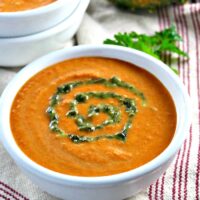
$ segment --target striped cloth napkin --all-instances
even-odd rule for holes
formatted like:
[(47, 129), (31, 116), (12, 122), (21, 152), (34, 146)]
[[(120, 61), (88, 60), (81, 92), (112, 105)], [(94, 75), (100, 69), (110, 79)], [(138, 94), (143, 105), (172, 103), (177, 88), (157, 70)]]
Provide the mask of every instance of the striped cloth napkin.
[[(167, 171), (154, 183), (148, 188), (129, 200), (200, 200), (200, 109), (200, 22), (200, 2), (193, 3), (182, 6), (176, 6), (168, 8), (164, 8), (157, 10), (154, 14), (140, 13), (130, 13), (119, 10), (105, 0), (92, 0), (90, 6), (81, 26), (76, 36), (73, 40), (75, 44), (101, 44), (104, 39), (112, 36), (115, 32), (134, 31), (142, 33), (153, 33), (174, 24), (176, 25), (178, 32), (183, 38), (183, 43), (179, 44), (181, 49), (189, 53), (190, 57), (188, 61), (178, 58), (178, 68), (180, 73), (180, 77), (188, 91), (191, 97), (193, 110), (193, 116), (192, 125), (188, 136), (173, 162)], [(21, 173), (12, 160), (0, 144), (0, 199), (9, 200), (55, 200), (57, 199), (40, 190), (37, 186), (33, 184)], [(12, 78), (19, 69), (0, 68), (0, 94), (8, 81)], [(173, 65), (173, 60), (169, 54), (165, 59)]]

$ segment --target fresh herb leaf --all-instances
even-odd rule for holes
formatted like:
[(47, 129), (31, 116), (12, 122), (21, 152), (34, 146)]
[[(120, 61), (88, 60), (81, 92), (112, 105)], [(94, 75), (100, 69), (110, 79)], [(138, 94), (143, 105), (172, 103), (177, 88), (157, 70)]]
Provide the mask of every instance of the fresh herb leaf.
[[(139, 34), (135, 32), (127, 33), (119, 33), (114, 35), (114, 39), (106, 39), (103, 44), (109, 44), (122, 46), (132, 48), (137, 50), (142, 51), (158, 59), (162, 60), (162, 55), (166, 53), (174, 53), (181, 56), (186, 57), (188, 58), (188, 54), (180, 49), (177, 45), (177, 42), (183, 41), (182, 40), (181, 36), (177, 33), (175, 26), (171, 26), (171, 27), (165, 29), (159, 32), (155, 32), (155, 34), (153, 35)], [(169, 67), (176, 73), (178, 73), (177, 69), (173, 68), (175, 67)]]

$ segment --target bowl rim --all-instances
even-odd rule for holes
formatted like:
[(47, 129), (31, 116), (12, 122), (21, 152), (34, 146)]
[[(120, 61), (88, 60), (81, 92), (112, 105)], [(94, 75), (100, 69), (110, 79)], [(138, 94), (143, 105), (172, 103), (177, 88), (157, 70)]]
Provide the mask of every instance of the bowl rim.
[(77, 21), (78, 19), (82, 19), (83, 14), (84, 16), (85, 9), (88, 5), (90, 0), (80, 0), (75, 9), (70, 15), (58, 24), (44, 31), (29, 35), (16, 37), (6, 37), (0, 38), (0, 42), (3, 43), (3, 42), (5, 43), (10, 42), (8, 43), (17, 42), (22, 42), (22, 40), (27, 41), (25, 42), (30, 41), (37, 40), (42, 38), (46, 38), (52, 35), (54, 35), (61, 31), (66, 29), (73, 25), (73, 23)]
[[(145, 53), (132, 49), (111, 45), (82, 45), (70, 48), (67, 48), (51, 53), (40, 58), (31, 63), (21, 70), (8, 85), (2, 94), (1, 98), (0, 121), (1, 122), (6, 119), (2, 116), (6, 115), (10, 116), (10, 112), (11, 106), (6, 108), (6, 99), (10, 98), (9, 94), (11, 90), (15, 90), (14, 98), (10, 101), (13, 102), (15, 96), (21, 87), (16, 89), (15, 85), (22, 75), (30, 73), (32, 68), (32, 73), (27, 79), (29, 79), (38, 72), (53, 64), (69, 59), (68, 57), (75, 58), (82, 56), (76, 56), (82, 53), (89, 52), (88, 55), (83, 55), (82, 57), (90, 56), (94, 57), (94, 52), (112, 52), (116, 57), (118, 53), (131, 54), (135, 56), (151, 62), (152, 64), (159, 65), (161, 71), (168, 74), (180, 90), (184, 101), (185, 106), (184, 110), (185, 114), (181, 119), (183, 118), (182, 127), (175, 131), (175, 134), (172, 140), (166, 149), (154, 159), (147, 163), (135, 169), (121, 173), (112, 175), (95, 177), (86, 177), (67, 175), (50, 170), (38, 164), (25, 155), (17, 145), (11, 132), (9, 120), (4, 121), (0, 128), (2, 132), (1, 139), (4, 146), (12, 157), (15, 159), (19, 159), (20, 163), (20, 167), (26, 169), (26, 171), (49, 181), (64, 185), (72, 185), (84, 187), (96, 187), (108, 185), (119, 184), (139, 178), (144, 175), (150, 173), (154, 173), (156, 169), (160, 167), (172, 158), (180, 148), (189, 130), (191, 119), (190, 104), (190, 100), (185, 88), (179, 78), (164, 63)], [(7, 132), (12, 137), (7, 140), (8, 136)], [(101, 56), (106, 58), (113, 57), (103, 55), (105, 56)], [(45, 61), (52, 64), (45, 65)], [(121, 56), (119, 60), (125, 60)], [(33, 67), (38, 67), (38, 71)], [(20, 83), (23, 85), (27, 81)], [(42, 67), (38, 66), (39, 64), (44, 66)], [(174, 95), (170, 93), (172, 97)], [(157, 77), (158, 80), (161, 80)]]
[[(13, 12), (0, 12), (0, 18), (2, 17), (9, 18), (28, 17), (32, 16), (31, 17), (43, 14), (50, 12), (59, 8), (63, 8), (61, 7), (66, 6), (66, 1), (70, 1), (69, 3), (73, 0), (55, 0), (55, 1), (43, 6), (38, 7), (31, 9), (19, 11)], [(77, 0), (77, 5), (80, 1), (82, 0)]]

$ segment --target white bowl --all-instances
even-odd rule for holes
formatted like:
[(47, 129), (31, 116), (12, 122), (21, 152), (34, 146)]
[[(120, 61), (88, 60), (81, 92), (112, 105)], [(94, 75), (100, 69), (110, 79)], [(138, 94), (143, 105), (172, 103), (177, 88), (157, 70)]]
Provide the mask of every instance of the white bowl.
[(78, 4), (80, 0), (58, 0), (54, 2), (45, 6), (29, 10), (24, 11), (12, 12), (0, 12), (0, 37), (16, 37), (28, 35), (43, 31), (54, 26), (62, 21), (72, 14), (72, 13), (78, 5)]
[(64, 47), (66, 43), (76, 32), (81, 22), (84, 15), (86, 9), (89, 3), (89, 0), (81, 0), (78, 6), (71, 16), (66, 19), (62, 22), (54, 27), (45, 31), (32, 35), (23, 37), (11, 38), (0, 38), (0, 66), (15, 67), (21, 66), (25, 65), (29, 63), (33, 60), (50, 52), (54, 50), (57, 50)]
[[(162, 62), (146, 54), (139, 51), (121, 47), (105, 45), (97, 46), (89, 46), (80, 46), (62, 50), (55, 52), (41, 58), (30, 64), (18, 73), (5, 90), (2, 95), (0, 109), (0, 124), (1, 140), (4, 146), (16, 163), (27, 176), (43, 190), (59, 198), (71, 200), (117, 200), (132, 196), (149, 185), (165, 171), (180, 148), (189, 129), (190, 121), (190, 115), (189, 98), (183, 85), (175, 74)], [(17, 93), (26, 81), (38, 72), (49, 66), (67, 59), (82, 57), (85, 56), (96, 56), (119, 59), (136, 65), (146, 70), (158, 78), (168, 90), (172, 97), (175, 104), (177, 115), (177, 125), (175, 134), (170, 144), (161, 154), (151, 161), (141, 167), (122, 173), (114, 175), (98, 177), (82, 177), (66, 175), (52, 171), (41, 166), (31, 160), (20, 150), (15, 141), (11, 132), (10, 125), (10, 110), (14, 99)]]

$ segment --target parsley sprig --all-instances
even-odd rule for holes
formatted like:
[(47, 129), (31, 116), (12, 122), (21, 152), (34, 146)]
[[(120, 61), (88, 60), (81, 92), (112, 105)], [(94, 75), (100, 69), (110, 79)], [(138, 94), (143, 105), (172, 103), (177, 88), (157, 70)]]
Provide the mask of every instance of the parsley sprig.
[[(114, 39), (106, 39), (103, 44), (109, 44), (123, 46), (139, 50), (144, 52), (154, 57), (163, 61), (164, 61), (162, 55), (166, 53), (174, 53), (180, 56), (182, 56), (188, 58), (188, 54), (180, 49), (177, 45), (178, 42), (182, 41), (182, 40), (181, 36), (177, 33), (175, 26), (171, 26), (171, 27), (165, 29), (159, 32), (155, 32), (155, 34), (153, 35), (139, 34), (135, 32), (127, 33), (118, 33), (114, 35)], [(178, 73), (178, 71), (173, 67), (169, 67), (176, 73)]]

